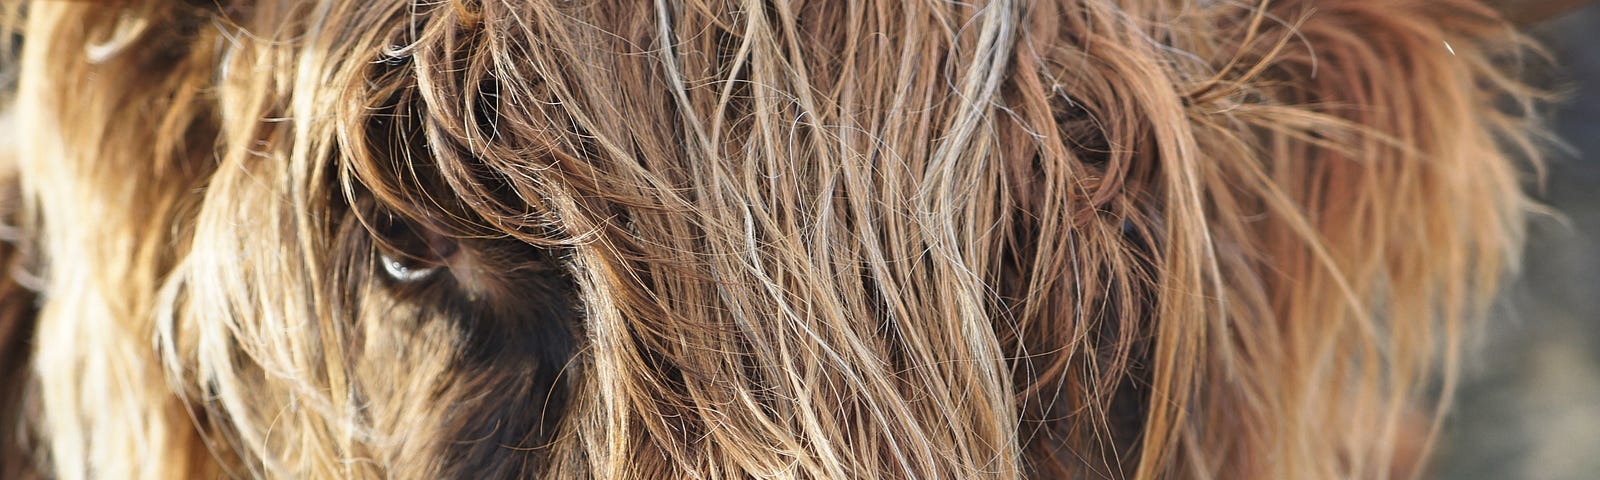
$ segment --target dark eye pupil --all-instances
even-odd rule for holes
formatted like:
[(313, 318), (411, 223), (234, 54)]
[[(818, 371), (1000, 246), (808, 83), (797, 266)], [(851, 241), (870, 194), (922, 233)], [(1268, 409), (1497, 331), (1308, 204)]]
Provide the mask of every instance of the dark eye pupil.
[(414, 282), (428, 279), (445, 267), (446, 259), (457, 250), (455, 241), (441, 234), (435, 233), (404, 219), (393, 216), (387, 216), (377, 228), (377, 242), (380, 263), (386, 275), (399, 282)]

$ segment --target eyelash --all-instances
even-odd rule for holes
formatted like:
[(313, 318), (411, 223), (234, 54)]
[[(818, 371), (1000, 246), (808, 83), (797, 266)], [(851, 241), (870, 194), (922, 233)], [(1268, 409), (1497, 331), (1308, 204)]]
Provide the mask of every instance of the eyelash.
[(441, 270), (447, 268), (446, 261), (459, 247), (452, 239), (429, 231), (409, 221), (391, 215), (385, 216), (373, 233), (379, 262), (383, 272), (389, 279), (402, 284), (411, 284), (425, 281), (437, 276)]

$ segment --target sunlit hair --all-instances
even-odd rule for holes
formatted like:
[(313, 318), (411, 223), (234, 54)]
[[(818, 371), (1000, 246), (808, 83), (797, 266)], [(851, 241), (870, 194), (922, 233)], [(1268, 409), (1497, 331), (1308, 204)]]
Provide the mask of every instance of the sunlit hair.
[[(66, 478), (278, 478), (1076, 478), (1309, 479), (1406, 477), (1419, 471), (1405, 453), (1445, 409), (1464, 321), (1481, 315), (1521, 241), (1531, 92), (1505, 72), (1524, 44), (1492, 11), (1471, 0), (665, 1), (41, 1), (9, 8), (22, 48), (6, 140), (13, 184), (0, 333), (13, 330), (8, 375), (28, 385), (5, 398), (5, 468)], [(1427, 386), (1442, 365), (1443, 389)]]

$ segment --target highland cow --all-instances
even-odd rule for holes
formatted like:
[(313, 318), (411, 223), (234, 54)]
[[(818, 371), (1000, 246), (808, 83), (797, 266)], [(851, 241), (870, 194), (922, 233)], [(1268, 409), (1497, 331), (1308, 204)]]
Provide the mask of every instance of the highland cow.
[(1535, 162), (1531, 108), (1540, 97), (1510, 70), (1527, 45), (1496, 11), (1472, 0), (551, 1), (135, 0), (114, 2), (26, 2), (4, 15), (21, 40), (5, 155), (6, 275), (0, 294), (4, 475), (64, 478), (1139, 478), (1320, 479), (1410, 477), (1450, 390), (1462, 330), (1482, 314), (1517, 253), (1528, 208), (1520, 178)]

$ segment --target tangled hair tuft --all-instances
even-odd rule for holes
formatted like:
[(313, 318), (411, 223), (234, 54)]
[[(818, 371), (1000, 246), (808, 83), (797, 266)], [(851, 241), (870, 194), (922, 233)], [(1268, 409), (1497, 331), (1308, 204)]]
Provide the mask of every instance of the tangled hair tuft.
[(0, 339), (33, 349), (3, 360), (28, 387), (5, 399), (4, 471), (67, 478), (486, 478), (536, 476), (595, 478), (1381, 478), (1414, 476), (1418, 462), (1399, 453), (1432, 436), (1409, 426), (1446, 406), (1425, 385), (1441, 366), (1448, 393), (1464, 321), (1481, 315), (1521, 242), (1525, 200), (1516, 162), (1533, 159), (1529, 107), (1537, 96), (1505, 71), (1526, 45), (1493, 11), (1473, 0), (989, 0), (968, 2), (834, 1), (444, 1), (134, 0), (118, 2), (30, 2), (6, 16), (23, 39), (6, 164), (9, 283), (0, 284)]

